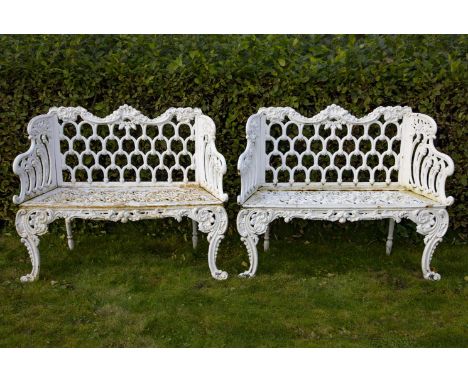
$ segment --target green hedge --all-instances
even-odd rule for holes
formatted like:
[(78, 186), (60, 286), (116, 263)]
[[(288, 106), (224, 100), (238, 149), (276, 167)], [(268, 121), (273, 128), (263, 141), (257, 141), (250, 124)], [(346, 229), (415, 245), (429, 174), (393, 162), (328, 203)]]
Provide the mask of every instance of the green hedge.
[(416, 111), (429, 114), (439, 123), (437, 146), (454, 159), (456, 171), (447, 184), (448, 194), (455, 197), (456, 202), (450, 209), (452, 228), (464, 236), (468, 227), (466, 199), (468, 156), (466, 133), (468, 40), (466, 36), (261, 36), (246, 35), (226, 36), (99, 36), (0, 36), (0, 198), (0, 220), (12, 221), (16, 209), (10, 199), (18, 188), (18, 181), (11, 171), (11, 164), (16, 155), (28, 148), (26, 125), (32, 116), (45, 112), (53, 105), (80, 105), (99, 115), (106, 115), (123, 103), (128, 103), (151, 117), (172, 106), (197, 106), (214, 119), (217, 126), (217, 142), (219, 151), (225, 155), (228, 166), (225, 187), (230, 197), (228, 207), (232, 217), (237, 208), (235, 202), (240, 180), (236, 168), (237, 158), (245, 147), (245, 122), (259, 107), (273, 105), (292, 106), (305, 115), (312, 115), (333, 102), (360, 116), (381, 105), (409, 105)]

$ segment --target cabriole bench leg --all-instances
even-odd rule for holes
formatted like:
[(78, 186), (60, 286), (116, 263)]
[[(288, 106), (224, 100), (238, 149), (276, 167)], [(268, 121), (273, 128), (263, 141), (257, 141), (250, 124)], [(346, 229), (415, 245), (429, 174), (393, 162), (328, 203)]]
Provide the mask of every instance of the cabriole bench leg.
[(69, 249), (72, 250), (74, 249), (74, 243), (72, 230), (71, 223), (71, 219), (67, 218), (66, 217), (65, 221), (67, 236), (67, 240)]
[(246, 246), (250, 262), (250, 266), (248, 270), (238, 275), (241, 277), (253, 277), (256, 272), (258, 264), (258, 257), (257, 244), (259, 239), (258, 236), (266, 232), (268, 225), (272, 219), (268, 211), (252, 209), (242, 209), (237, 216), (237, 228), (242, 240)]
[(255, 276), (258, 264), (258, 252), (256, 246), (258, 242), (258, 235), (248, 235), (246, 236), (241, 236), (241, 239), (244, 243), (247, 249), (248, 257), (249, 255), (250, 266), (248, 270), (243, 272), (238, 275), (241, 277), (251, 277)]
[(436, 281), (440, 280), (441, 276), (430, 267), (431, 260), (436, 247), (442, 240), (448, 228), (449, 218), (447, 211), (443, 209), (438, 210), (417, 210), (410, 218), (412, 220), (417, 224), (417, 232), (425, 236), (424, 239), (425, 246), (421, 261), (422, 272), (425, 279)]
[(388, 235), (386, 243), (386, 254), (389, 255), (390, 255), (392, 250), (393, 244), (393, 236), (394, 234), (395, 220), (391, 218), (389, 220), (389, 224)]
[(227, 279), (228, 273), (217, 268), (216, 262), (219, 245), (224, 236), (227, 228), (228, 220), (227, 213), (223, 207), (205, 207), (201, 208), (198, 208), (193, 211), (190, 216), (194, 221), (198, 222), (198, 228), (203, 232), (208, 234), (207, 239), (209, 243), (208, 256), (208, 263), (212, 277), (218, 280), (222, 280)]
[(48, 226), (54, 219), (54, 213), (50, 210), (25, 210), (23, 209), (18, 211), (15, 224), (17, 232), (21, 238), (21, 241), (26, 247), (30, 257), (32, 265), (32, 269), (30, 273), (21, 277), (20, 282), (30, 282), (34, 281), (38, 278), (40, 269), (40, 255), (38, 247), (39, 243), (39, 236), (45, 234), (48, 230)]

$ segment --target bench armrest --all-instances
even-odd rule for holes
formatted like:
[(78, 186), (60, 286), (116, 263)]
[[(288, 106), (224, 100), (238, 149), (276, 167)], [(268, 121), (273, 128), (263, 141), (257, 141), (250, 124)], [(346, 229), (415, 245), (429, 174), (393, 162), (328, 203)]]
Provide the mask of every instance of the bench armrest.
[(436, 138), (437, 126), (434, 120), (425, 114), (413, 113), (408, 116), (404, 126), (404, 149), (402, 152), (402, 167), (403, 169), (401, 183), (411, 190), (417, 193), (437, 201), (445, 205), (451, 205), (454, 201), (453, 197), (447, 197), (445, 191), (445, 184), (447, 177), (453, 174), (454, 170), (454, 164), (452, 159), (447, 155), (438, 151), (434, 145), (434, 139)]
[(216, 149), (215, 140), (215, 134), (216, 128), (212, 119), (205, 115), (200, 115), (196, 117), (195, 125), (196, 137), (196, 180), (200, 185), (219, 199), (224, 202), (228, 199), (228, 195), (223, 192), (223, 176), (227, 170), (225, 159)]
[(265, 166), (264, 162), (265, 156), (265, 144), (264, 131), (262, 127), (262, 114), (258, 113), (249, 117), (246, 127), (247, 145), (245, 150), (240, 156), (238, 162), (238, 168), (241, 178), (241, 192), (237, 200), (239, 204), (243, 204), (265, 181)]
[(56, 115), (40, 115), (32, 119), (29, 123), (27, 128), (31, 145), (29, 149), (24, 153), (17, 156), (13, 163), (13, 172), (20, 177), (20, 194), (13, 197), (13, 203), (18, 204), (49, 191), (57, 187), (57, 171), (55, 151), (57, 150), (58, 141), (56, 139), (58, 131), (58, 123)]

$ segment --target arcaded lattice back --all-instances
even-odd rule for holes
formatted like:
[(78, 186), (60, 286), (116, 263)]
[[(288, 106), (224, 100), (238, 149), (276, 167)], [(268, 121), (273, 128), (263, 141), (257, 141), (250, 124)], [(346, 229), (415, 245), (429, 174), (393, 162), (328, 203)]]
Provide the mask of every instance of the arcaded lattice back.
[(407, 107), (381, 107), (363, 118), (356, 118), (339, 106), (333, 105), (311, 118), (306, 118), (289, 108), (264, 108), (259, 110), (262, 119), (265, 147), (265, 183), (283, 183), (349, 183), (358, 184), (383, 182), (387, 184), (398, 181), (398, 173), (400, 166), (400, 146), (403, 116), (412, 111)]
[(151, 183), (158, 182), (188, 182), (195, 181), (195, 117), (202, 114), (199, 109), (170, 109), (158, 118), (150, 119), (129, 106), (125, 105), (105, 118), (96, 117), (82, 108), (54, 108), (49, 112), (57, 114), (59, 125), (60, 155), (60, 166), (64, 183), (71, 182), (104, 183), (121, 182)]

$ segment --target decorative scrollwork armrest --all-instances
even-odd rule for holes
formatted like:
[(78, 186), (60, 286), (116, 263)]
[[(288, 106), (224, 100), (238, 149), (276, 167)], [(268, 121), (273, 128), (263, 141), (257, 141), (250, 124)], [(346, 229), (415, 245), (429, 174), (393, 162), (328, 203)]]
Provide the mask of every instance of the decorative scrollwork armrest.
[(215, 145), (214, 140), (208, 143), (206, 148), (205, 155), (205, 171), (207, 182), (206, 186), (210, 188), (207, 189), (223, 201), (225, 201), (228, 199), (228, 195), (223, 192), (223, 183), (222, 185), (223, 176), (227, 170), (225, 159), (217, 150)]
[(55, 157), (54, 152), (57, 150), (55, 137), (56, 137), (57, 120), (55, 115), (41, 115), (32, 119), (28, 125), (29, 138), (31, 142), (30, 148), (24, 153), (16, 157), (13, 163), (13, 172), (20, 177), (20, 194), (13, 197), (13, 202), (17, 204), (49, 191), (57, 186), (57, 179)]
[(453, 197), (447, 197), (445, 191), (445, 184), (447, 177), (453, 174), (454, 170), (454, 164), (452, 159), (447, 155), (438, 151), (434, 145), (434, 139), (436, 138), (437, 126), (434, 120), (430, 117), (424, 114), (412, 113), (409, 123), (412, 130), (412, 140), (411, 167), (409, 173), (408, 184), (412, 190), (436, 200), (445, 205), (451, 205), (454, 201)]
[(204, 115), (199, 115), (196, 121), (197, 126), (196, 137), (196, 177), (200, 185), (224, 202), (228, 199), (228, 195), (223, 192), (223, 176), (227, 170), (226, 162), (224, 156), (217, 151), (215, 143), (215, 132), (216, 128), (212, 119)]
[(249, 118), (246, 125), (247, 145), (245, 150), (240, 156), (238, 162), (238, 168), (241, 178), (241, 192), (237, 200), (240, 205), (247, 200), (258, 188), (265, 176), (265, 169), (262, 160), (264, 154), (263, 150), (264, 144), (264, 139), (261, 122), (262, 114), (258, 113)]

